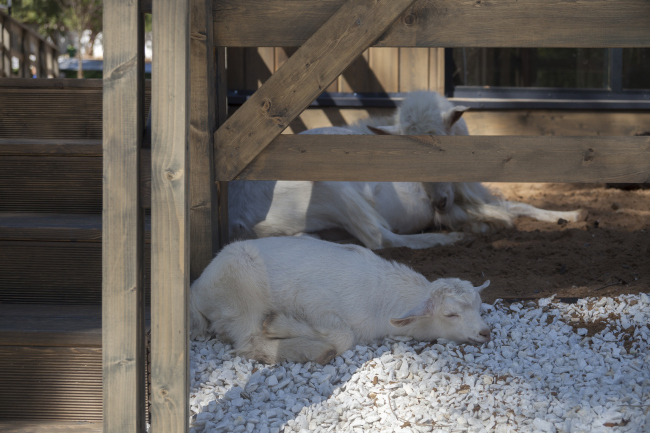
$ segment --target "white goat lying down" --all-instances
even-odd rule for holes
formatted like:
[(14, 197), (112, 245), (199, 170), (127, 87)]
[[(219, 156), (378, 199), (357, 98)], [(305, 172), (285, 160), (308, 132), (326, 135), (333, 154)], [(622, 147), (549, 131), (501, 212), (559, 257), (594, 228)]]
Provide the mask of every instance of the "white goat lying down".
[(478, 288), (458, 279), (440, 279), (432, 282), (404, 265), (386, 261), (362, 246), (337, 244), (306, 237), (277, 237), (237, 242), (226, 246), (192, 285), (190, 295), (191, 332), (194, 337), (212, 333), (231, 341), (239, 355), (267, 363), (278, 363), (286, 360), (299, 362), (314, 361), (323, 364), (358, 344), (364, 344), (386, 336), (407, 336), (427, 341), (439, 338), (479, 344), (490, 341), (490, 330), (480, 316), (480, 292), (489, 282)]
[[(462, 238), (462, 231), (483, 233), (511, 226), (516, 216), (527, 216), (543, 221), (554, 222), (561, 219), (572, 222), (586, 219), (586, 211), (559, 212), (539, 209), (527, 204), (500, 200), (480, 183), (361, 182), (251, 181), (233, 181), (229, 186), (230, 222), (231, 239), (245, 239), (273, 236), (289, 236), (316, 232), (328, 229), (343, 229), (372, 249), (401, 246), (423, 248), (453, 243)], [(369, 118), (348, 127), (316, 128), (302, 134), (358, 135), (363, 134), (447, 135), (468, 135), (467, 127), (461, 116), (468, 108), (454, 106), (443, 97), (431, 92), (414, 92), (407, 97), (393, 119)], [(420, 233), (431, 228), (444, 228), (456, 231), (451, 233)]]

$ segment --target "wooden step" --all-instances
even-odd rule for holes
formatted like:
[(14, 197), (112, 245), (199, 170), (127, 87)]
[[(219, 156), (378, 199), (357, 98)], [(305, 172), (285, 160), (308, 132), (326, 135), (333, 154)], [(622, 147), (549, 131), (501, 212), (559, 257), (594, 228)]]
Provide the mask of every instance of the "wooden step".
[[(103, 174), (102, 142), (96, 139), (78, 140), (0, 138), (0, 212), (29, 212), (91, 214), (102, 214)], [(150, 208), (150, 184), (151, 162), (150, 149), (143, 149), (141, 163), (141, 181), (140, 190), (143, 208)]]
[[(101, 241), (101, 215), (74, 215), (26, 213), (12, 213), (2, 212), (0, 216), (0, 303), (53, 304), (72, 304), (101, 305), (102, 248)], [(145, 296), (148, 302), (150, 295), (150, 269), (149, 218), (145, 218)]]
[[(103, 103), (103, 83), (101, 79), (34, 79), (0, 78), (0, 138), (20, 138), (27, 137), (37, 139), (102, 139)], [(145, 95), (143, 121), (145, 121), (151, 99), (151, 83), (148, 79), (145, 83)]]
[[(0, 304), (0, 431), (32, 431), (36, 432), (57, 431), (91, 432), (101, 428), (102, 417), (102, 310), (100, 306), (40, 305), (20, 305)], [(145, 319), (147, 328), (150, 321), (148, 315)]]
[(100, 422), (59, 422), (47, 421), (25, 420), (0, 420), (0, 432), (7, 433), (103, 433), (103, 424)]
[(87, 305), (78, 306), (33, 304), (29, 305), (0, 304), (0, 346), (29, 346), (86, 347), (101, 348), (101, 306)]
[(0, 388), (0, 420), (6, 420), (89, 421), (100, 422), (102, 414), (101, 306), (16, 305), (0, 304)]

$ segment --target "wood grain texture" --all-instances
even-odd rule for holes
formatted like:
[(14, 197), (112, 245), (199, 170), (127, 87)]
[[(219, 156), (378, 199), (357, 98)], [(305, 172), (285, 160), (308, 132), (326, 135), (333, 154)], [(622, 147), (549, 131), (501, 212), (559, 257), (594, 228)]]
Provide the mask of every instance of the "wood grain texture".
[[(102, 80), (94, 79), (46, 79), (0, 78), (0, 138), (33, 139), (49, 139), (68, 140), (75, 139), (102, 140)], [(144, 86), (145, 96), (144, 102), (146, 111), (150, 104), (150, 82), (146, 81)]]
[(430, 49), (424, 48), (399, 48), (399, 92), (408, 92), (420, 90), (427, 90), (429, 87), (429, 67), (430, 63), (429, 54)]
[(352, 62), (344, 71), (339, 78), (339, 92), (346, 92), (350, 93), (359, 92), (369, 92), (371, 88), (377, 81), (373, 71), (371, 69), (369, 63), (369, 48), (360, 55), (355, 58)]
[(79, 347), (102, 347), (102, 319), (100, 306), (84, 306), (46, 305), (38, 304), (26, 305), (6, 304), (0, 306), (0, 346), (16, 345), (21, 346), (56, 346)]
[(650, 181), (650, 137), (550, 137), (486, 136), (340, 136), (334, 141), (329, 136), (306, 135), (281, 135), (237, 178), (254, 180), (407, 181), (434, 181), (551, 182), (624, 182), (637, 183)]
[(444, 95), (445, 89), (445, 69), (444, 48), (429, 48), (429, 90), (437, 92), (442, 95)]
[[(0, 240), (0, 303), (17, 304), (100, 305), (102, 300), (102, 246), (97, 242), (18, 241)], [(145, 303), (150, 298), (150, 245), (146, 243), (144, 260), (145, 274)]]
[[(29, 143), (25, 145), (21, 142), (0, 144), (0, 211), (19, 212), (45, 212), (99, 214), (102, 210), (102, 174), (103, 166), (101, 156), (94, 156), (98, 146), (72, 145), (57, 143), (51, 146), (40, 143)], [(144, 148), (141, 152), (141, 204), (143, 208), (150, 208), (150, 195), (151, 151)]]
[(102, 420), (102, 356), (100, 347), (50, 347), (0, 346), (0, 417), (3, 421), (14, 419), (27, 418), (31, 421), (38, 420), (81, 420), (97, 422)]
[(376, 79), (369, 91), (380, 93), (399, 92), (399, 48), (383, 47), (376, 47), (369, 50), (369, 65)]
[(245, 76), (245, 89), (255, 90), (262, 86), (270, 77), (274, 73), (275, 61), (275, 49), (272, 47), (258, 47), (254, 48), (244, 48)]
[[(375, 46), (394, 47), (609, 47), (649, 47), (650, 43), (647, 19), (650, 14), (650, 3), (644, 0), (621, 0), (614, 2), (606, 0), (577, 1), (571, 0), (485, 0), (480, 2), (457, 0), (418, 0), (376, 41)], [(215, 43), (231, 47), (254, 46), (300, 46), (346, 2), (342, 0), (301, 1), (271, 0), (260, 2), (255, 0), (213, 0)]]
[[(0, 212), (0, 240), (7, 241), (32, 241), (39, 242), (43, 241), (52, 242), (102, 242), (102, 215), (47, 213)], [(145, 243), (150, 242), (150, 218), (145, 216)]]
[(217, 128), (215, 114), (216, 108), (216, 63), (224, 65), (222, 73), (225, 73), (224, 48), (219, 49), (220, 59), (214, 49), (211, 38), (206, 36), (212, 34), (211, 3), (203, 0), (192, 0), (190, 4), (191, 10), (190, 69), (190, 144), (189, 148), (190, 168), (190, 281), (197, 279), (214, 256), (218, 242), (218, 218), (216, 214), (217, 196), (214, 172), (214, 140), (213, 135)]
[(102, 285), (103, 425), (105, 433), (115, 433), (128, 431), (141, 432), (145, 430), (146, 416), (145, 402), (144, 299), (143, 263), (144, 233), (143, 213), (140, 201), (140, 153), (143, 135), (144, 81), (143, 25), (139, 12), (139, 0), (131, 2), (108, 0), (104, 5), (103, 20), (104, 36), (103, 115), (103, 198)]
[(41, 139), (19, 138), (8, 139), (0, 138), (0, 155), (29, 156), (63, 155), (68, 156), (85, 156), (102, 157), (102, 141), (95, 139)]
[(390, 1), (354, 0), (344, 4), (257, 92), (218, 129), (215, 135), (215, 152), (218, 180), (231, 180), (272, 140), (284, 130), (292, 120), (318, 96), (364, 50), (383, 32), (413, 0)]
[(650, 112), (645, 111), (594, 111), (560, 110), (490, 110), (483, 111), (471, 109), (463, 115), (466, 121), (471, 135), (521, 135), (582, 136), (633, 136), (650, 130)]
[(37, 420), (0, 420), (0, 430), (4, 433), (93, 433), (103, 433), (103, 427), (101, 422), (88, 422), (84, 421), (74, 422), (49, 421), (45, 420), (40, 422)]
[[(211, 189), (212, 197), (212, 220), (213, 228), (212, 237), (213, 255), (216, 255), (223, 247), (229, 243), (228, 196), (228, 182), (219, 181), (215, 183)], [(215, 73), (216, 79), (215, 93), (216, 113), (216, 125), (215, 129), (222, 125), (228, 118), (229, 111), (227, 95), (228, 91), (228, 77), (224, 60), (226, 57), (226, 49), (222, 47), (215, 48), (216, 56), (216, 69)], [(215, 180), (217, 176), (212, 171)], [(213, 138), (211, 142), (214, 147)], [(212, 162), (214, 163), (214, 152)]]
[(151, 429), (157, 433), (174, 432), (187, 432), (189, 415), (189, 319), (188, 312), (189, 290), (189, 160), (187, 152), (189, 144), (189, 101), (190, 97), (189, 78), (189, 59), (190, 10), (188, 2), (155, 1), (153, 13), (153, 34), (155, 42), (153, 56), (152, 123), (152, 305), (151, 354), (152, 358)]

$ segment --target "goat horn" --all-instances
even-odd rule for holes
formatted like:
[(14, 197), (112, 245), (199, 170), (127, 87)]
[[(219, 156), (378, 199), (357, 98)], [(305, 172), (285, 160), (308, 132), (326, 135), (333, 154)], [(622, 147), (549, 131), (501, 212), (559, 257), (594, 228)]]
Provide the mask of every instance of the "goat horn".
[(486, 280), (486, 282), (482, 285), (480, 287), (476, 287), (475, 289), (480, 292), (482, 290), (486, 288), (490, 285), (490, 280)]

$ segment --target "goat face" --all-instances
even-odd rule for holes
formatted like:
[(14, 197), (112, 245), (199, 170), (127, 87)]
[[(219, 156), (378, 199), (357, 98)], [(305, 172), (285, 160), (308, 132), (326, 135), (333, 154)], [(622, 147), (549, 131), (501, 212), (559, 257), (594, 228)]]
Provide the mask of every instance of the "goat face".
[(436, 212), (445, 213), (450, 210), (454, 203), (455, 196), (453, 183), (449, 182), (424, 182), (422, 185), (432, 205)]
[(490, 330), (480, 314), (481, 302), (479, 292), (489, 285), (489, 281), (479, 287), (473, 287), (469, 282), (454, 278), (450, 279), (442, 279), (432, 282), (432, 293), (429, 299), (408, 312), (403, 317), (389, 321), (395, 326), (411, 328), (405, 333), (419, 340), (431, 341), (440, 338), (451, 340), (460, 343), (482, 344), (491, 341)]

